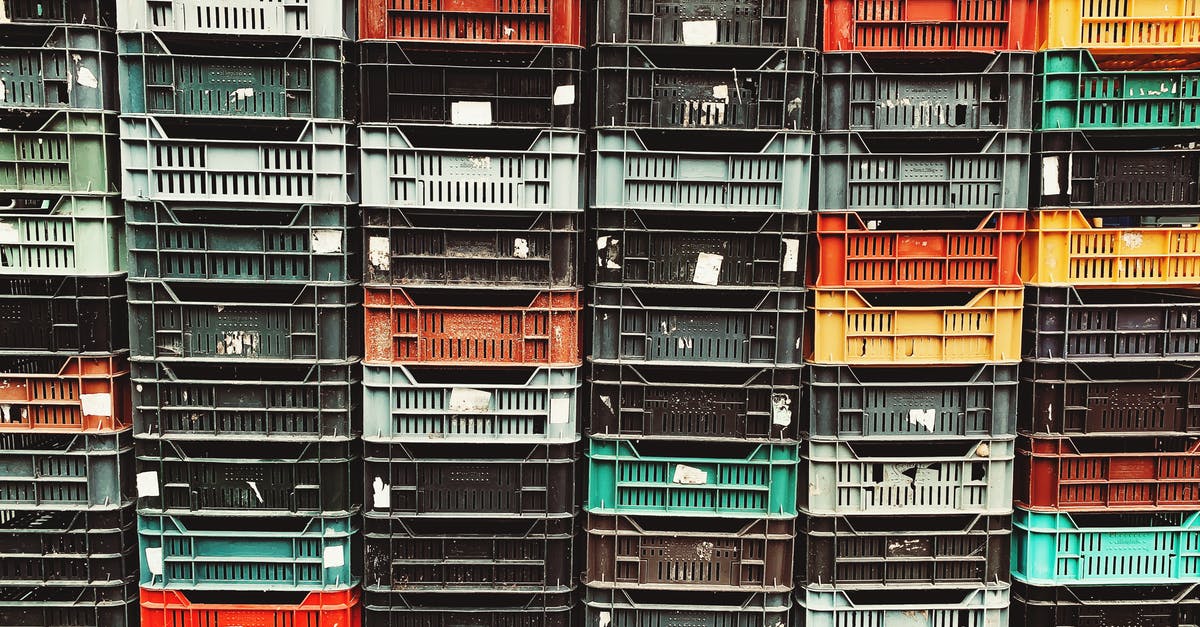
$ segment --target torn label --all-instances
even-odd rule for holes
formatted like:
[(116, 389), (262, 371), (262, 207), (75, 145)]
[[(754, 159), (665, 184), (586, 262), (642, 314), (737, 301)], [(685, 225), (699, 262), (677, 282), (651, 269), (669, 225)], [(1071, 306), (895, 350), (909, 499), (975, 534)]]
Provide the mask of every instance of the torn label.
[(76, 83), (81, 86), (94, 89), (98, 87), (98, 81), (94, 74), (87, 67), (79, 66), (76, 69)]
[(14, 224), (6, 222), (0, 222), (0, 244), (16, 244), (20, 241), (18, 228)]
[(253, 98), (255, 94), (254, 88), (250, 87), (235, 89), (228, 98), (230, 102), (246, 100), (248, 98)]
[(253, 492), (258, 500), (260, 504), (264, 504), (265, 502), (259, 489), (255, 481), (246, 481), (246, 482)]
[(1049, 196), (1061, 194), (1061, 189), (1059, 181), (1060, 175), (1060, 160), (1058, 156), (1047, 156), (1042, 158), (1042, 174), (1041, 187), (1043, 196)]
[(330, 254), (342, 252), (342, 231), (334, 229), (314, 229), (311, 233), (311, 243), (312, 251), (317, 254)]
[(390, 486), (382, 481), (381, 477), (375, 477), (372, 484), (373, 496), (373, 508), (380, 510), (386, 510), (390, 508)]
[(451, 122), (455, 125), (467, 125), (484, 126), (493, 124), (491, 102), (481, 101), (457, 101), (451, 103)]
[(698, 253), (695, 270), (693, 274), (693, 282), (697, 284), (716, 286), (719, 282), (719, 277), (723, 261), (723, 256), (715, 254), (705, 253)]
[(920, 426), (931, 432), (935, 431), (936, 417), (936, 411), (933, 409), (909, 409), (908, 420), (910, 424)]
[(369, 262), (374, 269), (385, 271), (390, 270), (390, 241), (388, 237), (380, 236), (373, 236), (369, 238), (368, 257)]
[(553, 106), (561, 106), (574, 104), (576, 97), (576, 90), (574, 85), (559, 85), (555, 90), (552, 100)]
[(490, 407), (492, 394), (488, 391), (468, 388), (457, 388), (452, 388), (449, 399), (449, 410), (453, 412), (470, 413), (480, 413), (487, 412)]
[(102, 416), (107, 417), (112, 415), (112, 396), (108, 393), (92, 393), (90, 394), (80, 394), (81, 412), (87, 416)]
[(672, 481), (677, 484), (684, 485), (702, 485), (707, 483), (707, 472), (701, 469), (680, 464), (675, 467)]
[(772, 423), (779, 426), (786, 426), (790, 425), (792, 421), (791, 400), (786, 394), (772, 394)]
[(800, 243), (799, 239), (785, 238), (781, 241), (783, 241), (785, 248), (784, 255), (782, 260), (783, 272), (798, 272)]
[(136, 474), (136, 488), (139, 497), (155, 497), (160, 496), (158, 479), (158, 475), (156, 471), (147, 471)]
[(528, 240), (521, 238), (514, 238), (513, 247), (513, 255), (515, 258), (528, 259), (530, 251), (529, 247)]

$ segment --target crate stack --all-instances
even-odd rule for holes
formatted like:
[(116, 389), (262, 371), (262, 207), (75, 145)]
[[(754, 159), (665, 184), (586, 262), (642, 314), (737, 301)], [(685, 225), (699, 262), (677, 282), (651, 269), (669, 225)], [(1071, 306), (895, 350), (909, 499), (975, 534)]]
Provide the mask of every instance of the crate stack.
[(799, 464), (802, 543), (797, 548), (796, 624), (808, 627), (843, 625), (989, 625), (1007, 622), (1009, 606), (1009, 545), (1022, 294), (1018, 249), (1025, 230), (1032, 118), (1034, 4), (1024, 0), (861, 2), (825, 0), (815, 262), (811, 291), (813, 346), (807, 370), (809, 416)]
[(133, 447), (125, 292), (123, 210), (117, 193), (118, 169), (115, 28), (112, 3), (84, 0), (34, 1), (0, 3), (0, 219), (0, 515), (0, 623), (8, 625), (136, 625), (137, 567), (133, 492)]
[(355, 127), (345, 106), (352, 24), (338, 2), (295, 3), (123, 0), (118, 12), (118, 56), (121, 93), (120, 137), (129, 253), (128, 295), (131, 338), (142, 625), (172, 627), (237, 624), (308, 625), (357, 624), (360, 615), (359, 466), (361, 316), (356, 258), (357, 232)]
[(580, 126), (582, 49), (580, 0), (392, 2), (361, 0), (359, 8), (361, 169), (363, 218), (365, 342), (364, 363), (364, 624), (370, 627), (408, 627), (457, 623), (527, 627), (572, 627), (575, 614), (576, 477), (582, 354), (579, 328), (583, 302), (577, 263), (583, 215), (583, 133)]
[(590, 359), (584, 624), (595, 627), (661, 624), (784, 625), (790, 620), (796, 523), (797, 421), (800, 416), (814, 85), (817, 53), (813, 47), (816, 4), (802, 0), (770, 3), (604, 0), (595, 3), (594, 96), (589, 227), (592, 352)]
[(1027, 284), (1012, 552), (1014, 625), (1156, 624), (1178, 626), (1200, 621), (1196, 544), (1200, 528), (1200, 443), (1197, 439), (1197, 374), (1200, 370), (1200, 268), (1200, 97), (1200, 33), (1195, 31), (1196, 8), (1181, 2), (1051, 3), (1043, 7), (1035, 83), (1035, 162), (1041, 167), (1022, 258), (1022, 276)]

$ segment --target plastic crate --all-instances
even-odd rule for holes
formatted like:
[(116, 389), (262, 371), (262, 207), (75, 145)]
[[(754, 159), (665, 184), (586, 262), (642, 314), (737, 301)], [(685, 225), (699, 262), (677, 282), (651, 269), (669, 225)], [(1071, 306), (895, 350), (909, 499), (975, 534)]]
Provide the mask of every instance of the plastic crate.
[(888, 590), (858, 590), (807, 588), (796, 592), (796, 606), (793, 616), (792, 627), (832, 627), (844, 625), (884, 625), (888, 627), (999, 626), (1009, 625), (1010, 589), (1008, 585), (973, 589), (943, 589), (939, 588)]
[(616, 365), (592, 363), (590, 379), (591, 403), (589, 410), (588, 432), (596, 436), (696, 440), (706, 439), (731, 440), (787, 441), (795, 438), (797, 417), (800, 413), (802, 392), (800, 369), (782, 369), (736, 370), (660, 367), (645, 365)]
[(359, 126), (361, 144), (362, 202), (364, 206), (434, 209), (518, 210), (583, 211), (582, 163), (582, 135), (579, 131), (496, 128), (402, 127), (364, 124)]
[(1083, 436), (1184, 435), (1200, 433), (1200, 366), (1193, 363), (1142, 363), (1133, 368), (1127, 363), (1030, 362), (1023, 364), (1021, 371), (1021, 429), (1032, 434)]
[(1039, 49), (1086, 48), (1096, 55), (1114, 55), (1125, 59), (1132, 55), (1152, 55), (1162, 58), (1178, 58), (1200, 52), (1200, 32), (1196, 28), (1194, 18), (1199, 15), (1195, 5), (1181, 0), (1169, 0), (1165, 2), (1138, 0), (1112, 4), (1098, 0), (1051, 0), (1039, 6)]
[(234, 441), (217, 439), (209, 441), (191, 442), (159, 440), (140, 440), (137, 449), (138, 508), (142, 514), (157, 513), (176, 516), (201, 515), (214, 518), (242, 519), (253, 516), (273, 516), (285, 519), (297, 516), (346, 516), (357, 512), (360, 501), (356, 455), (348, 442), (290, 442)]
[(106, 0), (4, 0), (4, 15), (12, 24), (23, 25), (61, 25), (70, 26), (83, 24), (111, 28), (115, 26), (114, 5)]
[(331, 285), (246, 284), (215, 282), (200, 283), (157, 281), (130, 281), (128, 285), (133, 343), (132, 352), (135, 357), (154, 357), (164, 360), (251, 361), (288, 361), (292, 362), (343, 361), (355, 357), (347, 354), (358, 348), (361, 336), (355, 314), (357, 287), (346, 284)]
[(807, 434), (812, 439), (841, 441), (958, 439), (975, 441), (1015, 435), (1017, 420), (1018, 367), (1014, 365), (982, 365), (914, 370), (906, 367), (886, 368), (810, 365), (806, 368), (809, 399)]
[(579, 329), (583, 304), (580, 291), (519, 291), (491, 294), (485, 306), (476, 292), (375, 288), (364, 288), (364, 313), (366, 328), (365, 361), (373, 365), (402, 364), (434, 364), (464, 366), (577, 366), (582, 362)]
[(453, 519), (418, 516), (398, 519), (366, 519), (363, 535), (366, 569), (364, 585), (370, 589), (457, 594), (463, 607), (474, 606), (473, 598), (476, 593), (507, 592), (570, 593), (573, 587), (573, 557), (574, 517), (530, 519)]
[(211, 363), (186, 360), (169, 363), (136, 360), (133, 364), (137, 433), (144, 438), (268, 441), (281, 440), (307, 440), (348, 441), (357, 438), (353, 417), (362, 405), (362, 388), (356, 363), (313, 364)]
[(818, 209), (836, 211), (877, 211), (1025, 209), (1029, 207), (1030, 132), (1003, 132), (966, 136), (935, 134), (902, 137), (893, 135), (851, 133), (824, 133), (820, 137), (819, 177), (822, 181), (817, 203)]
[(587, 569), (584, 578), (589, 588), (613, 588), (643, 590), (745, 591), (788, 592), (792, 587), (793, 547), (796, 536), (795, 522), (791, 520), (725, 520), (615, 516), (600, 516), (589, 514), (586, 519), (587, 545)]
[(595, 282), (602, 285), (688, 286), (694, 289), (717, 287), (722, 289), (791, 287), (804, 287), (808, 257), (809, 216), (795, 213), (699, 214), (692, 212), (663, 212), (629, 209), (594, 212), (596, 245)]
[(344, 205), (307, 205), (269, 208), (197, 206), (176, 203), (126, 202), (129, 233), (130, 275), (137, 279), (158, 279), (207, 282), (260, 282), (279, 283), (342, 282), (357, 279), (359, 269), (350, 261), (358, 249), (358, 233), (352, 231), (355, 210)]
[(574, 445), (531, 445), (378, 443), (367, 440), (364, 444), (364, 474), (371, 497), (366, 504), (365, 516), (378, 518), (418, 515), (475, 518), (518, 517), (531, 518), (574, 514), (576, 501)]
[(639, 627), (649, 625), (696, 625), (728, 627), (780, 627), (788, 625), (792, 610), (791, 595), (784, 593), (704, 592), (698, 595), (693, 589), (674, 592), (652, 590), (608, 590), (588, 588), (583, 597), (584, 627)]
[(90, 276), (34, 276), (0, 275), (0, 352), (25, 356), (34, 356), (46, 353), (112, 353), (129, 348), (124, 275)]
[(361, 591), (357, 588), (333, 592), (286, 592), (282, 593), (262, 592), (240, 593), (235, 591), (199, 592), (141, 588), (141, 627), (205, 627), (231, 624), (256, 625), (335, 626), (339, 625), (356, 626), (361, 624)]
[(55, 196), (10, 198), (7, 206), (0, 207), (0, 272), (26, 275), (97, 275), (117, 273), (125, 269), (125, 235), (121, 216), (124, 212), (118, 196)]
[(362, 42), (360, 48), (361, 123), (442, 124), (473, 126), (507, 126), (549, 128), (577, 128), (581, 127), (580, 111), (582, 52), (579, 48), (519, 45), (461, 49), (432, 48), (422, 44)]
[(73, 625), (93, 627), (136, 627), (138, 623), (138, 590), (136, 582), (100, 587), (81, 587), (63, 590), (39, 589), (35, 590), (15, 589), (0, 587), (0, 620), (3, 624), (18, 627), (41, 627), (47, 625)]
[(538, 0), (530, 2), (513, 2), (506, 0), (432, 0), (416, 2), (386, 2), (382, 0), (359, 0), (359, 39), (440, 42), (463, 44), (498, 44), (502, 43), (580, 45), (582, 32), (580, 0)]
[(798, 451), (795, 444), (748, 444), (722, 443), (717, 447), (698, 447), (696, 443), (673, 443), (630, 440), (605, 440), (589, 439), (589, 487), (586, 510), (595, 514), (711, 517), (732, 518), (794, 518), (796, 514), (796, 496)]
[(211, 202), (215, 200), (266, 204), (341, 203), (354, 202), (354, 152), (348, 144), (353, 140), (352, 125), (342, 122), (276, 121), (260, 126), (245, 123), (231, 124), (219, 117), (208, 119), (135, 116), (121, 118), (121, 144), (123, 168), (122, 194), (127, 200), (149, 200)]
[(141, 584), (144, 588), (168, 588), (172, 590), (317, 591), (333, 592), (356, 584), (360, 566), (358, 549), (351, 540), (359, 532), (355, 518), (297, 518), (284, 521), (218, 517), (178, 517), (143, 514), (138, 517)]
[(817, 364), (881, 365), (956, 365), (1017, 362), (1021, 356), (1020, 334), (1023, 296), (1022, 288), (992, 288), (978, 292), (920, 293), (910, 292), (871, 294), (851, 289), (813, 289), (814, 346), (810, 361)]
[(1034, 59), (1033, 53), (1002, 53), (995, 55), (946, 56), (936, 55), (932, 58), (895, 57), (857, 52), (822, 54), (822, 104), (821, 131), (903, 131), (926, 130), (938, 133), (961, 131), (1020, 131), (1033, 129), (1032, 110), (1027, 106), (1032, 94)]
[(816, 237), (820, 253), (816, 286), (826, 288), (888, 289), (1020, 287), (1022, 283), (1018, 271), (1019, 249), (1025, 232), (1026, 216), (1023, 210), (964, 216), (960, 219), (938, 216), (903, 218), (865, 219), (857, 213), (820, 212), (816, 216)]
[(363, 437), (370, 441), (533, 443), (572, 443), (579, 439), (578, 393), (581, 386), (580, 368), (489, 369), (426, 368), (397, 365), (388, 367), (365, 366), (363, 370), (364, 403), (363, 420)]
[(1056, 625), (1064, 627), (1083, 627), (1094, 624), (1129, 625), (1145, 624), (1166, 627), (1180, 627), (1200, 623), (1200, 588), (1192, 584), (1169, 586), (1036, 586), (1014, 582), (1012, 586), (1011, 613), (1013, 624), (1024, 625)]
[(0, 358), (0, 431), (119, 431), (131, 426), (129, 368), (127, 353), (106, 356), (44, 356), (11, 356)]
[(42, 590), (64, 594), (79, 593), (81, 589), (100, 589), (102, 594), (109, 594), (137, 578), (136, 531), (132, 506), (106, 511), (5, 511), (0, 516), (0, 591), (33, 593)]
[(182, 38), (146, 32), (120, 34), (122, 113), (136, 114), (265, 118), (340, 119), (345, 117), (342, 103), (346, 58), (345, 43), (339, 40), (292, 37), (267, 40), (248, 40), (233, 36), (224, 38), (216, 48), (211, 41), (197, 43), (189, 37)]
[(232, 37), (253, 35), (264, 36), (280, 36), (285, 35), (336, 38), (352, 37), (354, 26), (351, 5), (321, 0), (289, 0), (285, 2), (274, 2), (270, 0), (117, 0), (118, 30), (221, 36), (220, 42), (225, 43)]
[(659, 364), (735, 366), (800, 366), (805, 352), (804, 341), (805, 291), (725, 292), (718, 296), (675, 290), (635, 288), (595, 288), (592, 303), (593, 317), (593, 358), (600, 362), (626, 362)]
[(132, 498), (134, 481), (131, 471), (132, 430), (98, 434), (0, 433), (0, 468), (4, 469), (0, 481), (0, 507), (4, 510), (67, 510), (112, 509), (121, 506)]
[(1175, 135), (1049, 131), (1036, 134), (1033, 152), (1039, 167), (1035, 168), (1034, 181), (1040, 181), (1040, 189), (1035, 192), (1033, 205), (1056, 209), (1075, 207), (1095, 209), (1160, 209), (1168, 207), (1194, 208), (1200, 204), (1200, 146), (1190, 139)]
[(720, 50), (715, 58), (700, 59), (696, 48), (610, 45), (600, 45), (595, 48), (595, 127), (716, 130), (813, 131), (813, 110), (817, 52), (811, 49), (736, 48)]
[(952, 2), (940, 2), (936, 0), (824, 0), (824, 50), (828, 52), (846, 50), (890, 52), (984, 52), (1036, 50), (1037, 3), (1027, 0), (956, 0)]
[(713, 46), (811, 47), (816, 46), (818, 2), (804, 0), (606, 0), (597, 1), (595, 41), (608, 43)]
[(1027, 314), (1025, 318), (1023, 345), (1026, 358), (1041, 361), (1060, 361), (1065, 360), (1103, 362), (1118, 360), (1126, 362), (1200, 358), (1200, 294), (1187, 290), (1078, 290), (1072, 287), (1047, 287), (1031, 286), (1026, 289)]
[(578, 285), (578, 255), (583, 217), (577, 213), (553, 212), (457, 212), (364, 208), (364, 240), (367, 251), (364, 283), (373, 286), (446, 286), (494, 288), (572, 288)]
[(1116, 514), (1107, 512), (1099, 514), (1032, 512), (1017, 507), (1013, 516), (1013, 536), (1011, 546), (1013, 578), (1027, 584), (1042, 585), (1086, 584), (1121, 585), (1195, 583), (1199, 577), (1197, 548), (1200, 544), (1200, 512), (1165, 512)]
[(115, 78), (116, 62), (115, 40), (111, 31), (87, 26), (28, 26), (4, 30), (5, 47), (0, 53), (0, 100), (4, 108), (31, 109), (114, 111), (118, 109)]
[(901, 516), (802, 517), (797, 560), (800, 565), (796, 585), (802, 587), (877, 590), (903, 588), (915, 589), (932, 588), (977, 588), (1009, 581), (1009, 539), (1011, 527), (1008, 516), (969, 515)]
[(821, 516), (866, 515), (928, 515), (971, 514), (1004, 515), (1012, 511), (1013, 440), (1009, 438), (980, 441), (925, 441), (916, 452), (908, 443), (895, 441), (845, 442), (808, 441), (801, 444), (800, 480), (800, 509), (806, 513)]
[(363, 593), (363, 624), (368, 627), (436, 627), (463, 620), (473, 625), (502, 625), (506, 627), (574, 627), (574, 593), (471, 593), (469, 605), (464, 605), (462, 595), (451, 593), (436, 593), (377, 590), (366, 587)]
[(0, 194), (36, 194), (59, 193), (96, 195), (119, 189), (117, 137), (117, 118), (114, 114), (65, 111), (23, 111), (0, 113), (0, 165)]

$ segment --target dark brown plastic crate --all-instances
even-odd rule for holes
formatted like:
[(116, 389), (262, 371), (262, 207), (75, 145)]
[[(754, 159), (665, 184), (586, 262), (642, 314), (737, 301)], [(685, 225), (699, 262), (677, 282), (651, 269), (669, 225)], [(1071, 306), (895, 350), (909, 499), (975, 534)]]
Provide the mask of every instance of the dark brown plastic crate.
[[(807, 0), (598, 0), (595, 20), (596, 42), (604, 42), (693, 46), (697, 48), (719, 46), (810, 47), (816, 44), (818, 2)], [(720, 47), (712, 53), (722, 54)]]
[(363, 590), (363, 627), (448, 627), (452, 626), (481, 627), (576, 627), (574, 592), (552, 593), (474, 593), (470, 595), (470, 604), (465, 604), (461, 595), (450, 593), (435, 593), (382, 590), (366, 585)]
[(1195, 584), (1167, 586), (1035, 586), (1013, 581), (1011, 593), (1010, 625), (1017, 626), (1094, 627), (1120, 626), (1139, 627), (1187, 627), (1200, 623), (1200, 588)]
[[(1200, 203), (1200, 146), (1196, 145), (1197, 136), (1182, 137), (1177, 134), (1056, 132), (1047, 131), (1034, 134), (1034, 172), (1040, 172), (1040, 190), (1035, 196), (1034, 206), (1049, 208), (1074, 207), (1095, 208), (1164, 207), (1195, 206)], [(1039, 179), (1035, 176), (1033, 186)]]
[(53, 352), (67, 353), (116, 352), (129, 348), (124, 274), (101, 276), (0, 276), (0, 351), (28, 353)]
[(41, 585), (29, 587), (0, 586), (0, 623), (12, 627), (42, 627), (48, 625), (131, 627), (138, 625), (138, 582), (105, 581), (92, 585), (77, 585), (51, 589)]
[(0, 580), (9, 585), (60, 590), (78, 586), (84, 582), (111, 582), (104, 585), (135, 582), (138, 574), (137, 539), (134, 511), (131, 503), (119, 509), (90, 511), (40, 511), (6, 512), (0, 523)]

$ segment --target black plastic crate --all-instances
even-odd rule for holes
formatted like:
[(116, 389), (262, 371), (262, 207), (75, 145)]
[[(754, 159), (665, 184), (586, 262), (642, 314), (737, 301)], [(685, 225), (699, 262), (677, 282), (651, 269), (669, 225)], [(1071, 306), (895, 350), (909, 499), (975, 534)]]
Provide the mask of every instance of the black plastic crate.
[(375, 208), (365, 208), (363, 217), (365, 258), (364, 283), (374, 286), (401, 286), (514, 287), (570, 288), (579, 285), (578, 255), (582, 216), (576, 213), (552, 212), (495, 212), (429, 211)]
[(104, 276), (0, 276), (0, 351), (28, 353), (51, 352), (67, 353), (116, 352), (129, 348), (124, 273)]
[(599, 0), (596, 4), (596, 43), (613, 43), (683, 45), (701, 47), (724, 46), (814, 47), (816, 43), (818, 2), (810, 0)]
[(142, 438), (159, 437), (172, 440), (214, 439), (229, 440), (311, 440), (346, 441), (354, 439), (361, 424), (354, 416), (362, 407), (361, 373), (357, 362), (311, 364), (225, 363), (194, 362), (184, 360), (171, 363), (133, 361), (132, 368), (135, 431)]
[(575, 468), (576, 453), (573, 445), (466, 445), (381, 443), (366, 441), (364, 445), (364, 472), (367, 496), (365, 511), (368, 516), (444, 515), (450, 517), (512, 516), (537, 517), (574, 512), (576, 503)]
[(1048, 131), (1035, 134), (1033, 149), (1035, 166), (1033, 181), (1040, 181), (1040, 190), (1034, 193), (1034, 206), (1047, 208), (1078, 207), (1095, 209), (1130, 208), (1195, 207), (1200, 204), (1200, 144), (1196, 135), (1181, 138), (1180, 134)]
[(594, 435), (648, 438), (756, 440), (784, 441), (795, 437), (801, 406), (801, 369), (762, 369), (754, 371), (602, 364), (592, 365), (590, 382), (591, 396), (589, 433)]
[(809, 49), (738, 48), (721, 50), (708, 56), (694, 48), (610, 45), (596, 45), (594, 127), (715, 130), (808, 131), (813, 130), (813, 106), (817, 51)]
[(594, 233), (596, 246), (595, 281), (600, 284), (688, 286), (699, 290), (707, 286), (725, 288), (804, 287), (808, 257), (809, 214), (785, 213), (709, 213), (627, 210), (596, 210)]
[(115, 3), (111, 0), (4, 0), (4, 15), (13, 25), (71, 25), (84, 24), (109, 28), (116, 28)]
[(1024, 330), (1022, 344), (1025, 358), (1042, 361), (1120, 361), (1200, 360), (1200, 293), (1186, 290), (1084, 290), (1071, 287), (1051, 287), (1029, 286), (1025, 291)]
[(987, 365), (962, 367), (882, 368), (824, 365), (807, 365), (809, 397), (807, 433), (811, 438), (840, 440), (913, 438), (922, 440), (956, 438), (975, 440), (1014, 435), (1016, 430), (1017, 414), (1016, 402), (1018, 371), (1017, 365)]
[(481, 125), (518, 126), (544, 128), (580, 128), (580, 113), (582, 52), (577, 47), (562, 47), (509, 45), (449, 48), (426, 44), (390, 42), (362, 42), (360, 46), (361, 121), (371, 123)]
[(107, 586), (29, 589), (0, 586), (0, 623), (8, 627), (43, 627), (50, 625), (93, 627), (136, 627), (139, 623), (138, 585), (135, 581), (126, 583), (116, 582)]
[(0, 579), (5, 583), (0, 588), (25, 588), (31, 591), (41, 588), (58, 589), (77, 589), (81, 587), (109, 587), (137, 581), (138, 576), (137, 539), (134, 510), (131, 502), (126, 506), (109, 510), (46, 510), (0, 511)]
[(1015, 626), (1096, 627), (1106, 626), (1187, 627), (1200, 623), (1200, 588), (1193, 584), (1168, 586), (1035, 586), (1013, 581), (1011, 593), (1010, 624)]
[(693, 590), (670, 591), (658, 590), (602, 590), (588, 587), (583, 595), (584, 627), (632, 627), (681, 625), (711, 627), (781, 627), (789, 625), (793, 605), (791, 595), (787, 593), (721, 592), (705, 592), (699, 595)]
[(408, 592), (377, 589), (371, 586), (364, 586), (362, 599), (363, 627), (446, 627), (450, 625), (464, 625), (474, 627), (575, 627), (575, 596), (572, 592), (554, 593), (471, 593), (469, 605), (465, 604), (461, 595), (450, 593)]
[(63, 510), (116, 509), (132, 500), (134, 492), (132, 428), (120, 431), (104, 433), (54, 433), (38, 431), (0, 432), (0, 507), (4, 510)]

